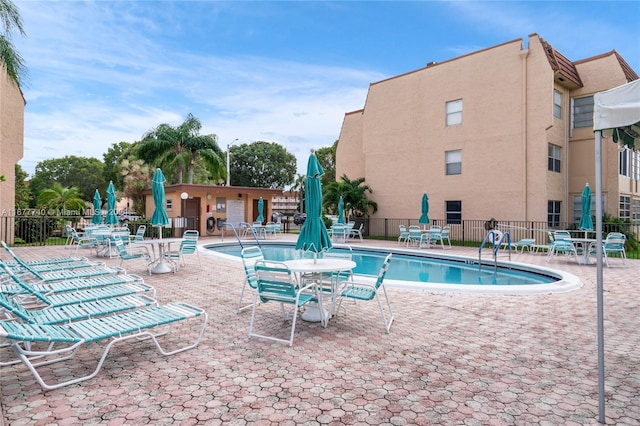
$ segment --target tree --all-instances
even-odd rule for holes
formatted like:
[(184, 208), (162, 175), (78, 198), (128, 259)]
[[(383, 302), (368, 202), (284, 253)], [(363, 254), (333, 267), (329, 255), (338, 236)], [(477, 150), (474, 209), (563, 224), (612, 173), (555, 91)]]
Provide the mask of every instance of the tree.
[(20, 15), (16, 6), (9, 0), (0, 0), (0, 20), (2, 23), (2, 34), (0, 34), (0, 63), (4, 66), (9, 78), (19, 86), (24, 82), (27, 72), (22, 56), (16, 51), (12, 41), (12, 36), (15, 29), (23, 36), (25, 35)]
[(102, 162), (96, 158), (92, 158), (73, 156), (66, 156), (61, 158), (45, 160), (37, 164), (35, 169), (35, 173), (29, 183), (29, 188), (32, 194), (33, 206), (38, 195), (42, 190), (49, 189), (53, 187), (54, 182), (58, 182), (64, 187), (68, 188), (73, 187), (77, 187), (80, 195), (84, 200), (92, 201), (95, 189), (106, 190), (107, 184), (104, 179), (103, 172), (104, 166)]
[(372, 193), (371, 189), (368, 185), (364, 185), (365, 179), (361, 178), (352, 181), (344, 174), (339, 181), (330, 183), (323, 192), (323, 206), (333, 211), (337, 211), (337, 207), (340, 196), (343, 196), (345, 212), (350, 216), (369, 216), (369, 212), (374, 213), (377, 211), (377, 202), (368, 199), (367, 193)]
[(291, 187), (291, 191), (298, 191), (298, 206), (299, 212), (304, 212), (304, 204), (305, 186), (306, 176), (304, 175), (297, 174), (294, 182)]
[(216, 135), (200, 135), (201, 125), (200, 121), (191, 114), (190, 113), (182, 124), (175, 128), (167, 124), (162, 124), (147, 133), (141, 142), (138, 153), (139, 157), (148, 163), (161, 167), (167, 176), (175, 175), (177, 183), (182, 183), (185, 170), (187, 171), (189, 184), (193, 183), (194, 167), (198, 158), (202, 159), (206, 164), (212, 179), (216, 180), (226, 177), (226, 164), (222, 150), (218, 147)]
[(297, 166), (295, 157), (279, 144), (262, 141), (257, 141), (250, 144), (243, 144), (230, 147), (230, 160), (231, 178), (230, 183), (235, 186), (242, 186), (268, 188), (283, 188), (293, 183)]
[(25, 209), (29, 207), (30, 197), (29, 187), (24, 183), (28, 176), (28, 173), (22, 169), (22, 168), (19, 164), (15, 164), (15, 208), (20, 210)]
[(104, 166), (104, 178), (105, 182), (112, 181), (114, 184), (117, 190), (123, 190), (123, 175), (121, 172), (121, 163), (124, 159), (137, 158), (137, 154), (135, 151), (136, 144), (120, 141), (122, 142), (112, 144), (110, 148), (103, 154)]
[(55, 181), (52, 188), (41, 191), (38, 196), (38, 207), (60, 211), (65, 210), (76, 210), (81, 214), (83, 214), (86, 208), (86, 204), (81, 197), (81, 195), (76, 187), (66, 188), (61, 184)]
[(120, 164), (120, 168), (123, 184), (123, 191), (124, 195), (132, 200), (134, 210), (138, 213), (145, 213), (144, 204), (143, 191), (151, 186), (151, 172), (149, 166), (141, 160), (137, 159), (123, 159)]
[(336, 166), (336, 153), (338, 141), (337, 139), (331, 147), (327, 147), (321, 148), (315, 151), (316, 156), (320, 164), (324, 171), (324, 173), (321, 178), (322, 183), (323, 187), (325, 187), (336, 180), (335, 170)]

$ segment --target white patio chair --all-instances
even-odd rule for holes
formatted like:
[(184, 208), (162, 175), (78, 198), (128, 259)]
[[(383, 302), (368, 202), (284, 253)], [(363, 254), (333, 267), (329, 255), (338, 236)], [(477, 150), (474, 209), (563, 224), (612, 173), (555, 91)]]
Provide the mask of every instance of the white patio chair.
[[(376, 300), (382, 317), (386, 333), (389, 333), (394, 317), (389, 298), (383, 281), (388, 270), (392, 256), (391, 252), (386, 257), (376, 279), (375, 283), (367, 282), (360, 280), (355, 276), (350, 280), (344, 282), (342, 289), (339, 293), (338, 304), (338, 312), (342, 302), (346, 298), (354, 300), (367, 301)], [(386, 302), (383, 304), (381, 299), (383, 296)]]
[[(317, 300), (314, 293), (312, 291), (316, 284), (311, 284), (304, 286), (298, 286), (294, 280), (292, 272), (285, 264), (278, 262), (256, 261), (255, 268), (257, 284), (257, 290), (255, 294), (251, 319), (249, 329), (249, 336), (262, 338), (287, 343), (292, 346), (293, 342), (297, 317), (299, 309), (308, 303)], [(288, 339), (262, 334), (255, 333), (254, 329), (257, 307), (272, 301), (281, 304), (282, 314), (286, 321), (287, 315), (284, 304), (293, 305), (290, 334)], [(270, 325), (268, 329), (273, 328)]]

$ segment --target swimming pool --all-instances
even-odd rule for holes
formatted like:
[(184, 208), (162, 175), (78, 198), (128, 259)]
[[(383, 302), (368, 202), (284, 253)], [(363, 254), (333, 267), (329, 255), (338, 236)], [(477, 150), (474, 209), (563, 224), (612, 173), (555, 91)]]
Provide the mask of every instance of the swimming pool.
[[(435, 291), (514, 294), (534, 294), (571, 291), (582, 286), (582, 282), (574, 275), (561, 271), (513, 262), (498, 262), (498, 269), (494, 268), (494, 262), (483, 260), (482, 265), (478, 264), (478, 259), (451, 255), (436, 255), (430, 253), (399, 249), (364, 247), (353, 249), (353, 260), (358, 264), (353, 273), (361, 275), (376, 275), (386, 255), (390, 252), (394, 253), (385, 281), (388, 286)], [(312, 257), (312, 255), (295, 249), (295, 244), (291, 242), (270, 242), (259, 244), (266, 259), (279, 261)], [(241, 262), (241, 247), (236, 243), (216, 243), (203, 246), (208, 253), (235, 261)], [(339, 245), (333, 250), (341, 250)], [(245, 247), (252, 244), (243, 243)]]

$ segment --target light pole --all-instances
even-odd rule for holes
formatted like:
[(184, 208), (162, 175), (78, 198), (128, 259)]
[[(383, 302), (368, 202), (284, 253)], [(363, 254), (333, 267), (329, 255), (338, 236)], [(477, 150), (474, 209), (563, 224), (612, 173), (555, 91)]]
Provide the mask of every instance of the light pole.
[(187, 200), (189, 196), (187, 192), (182, 192), (180, 196), (182, 200), (182, 234), (184, 235), (185, 228), (187, 227), (186, 208), (186, 200)]
[(236, 138), (231, 143), (227, 144), (226, 161), (227, 178), (226, 179), (226, 186), (230, 186), (230, 146), (240, 139)]

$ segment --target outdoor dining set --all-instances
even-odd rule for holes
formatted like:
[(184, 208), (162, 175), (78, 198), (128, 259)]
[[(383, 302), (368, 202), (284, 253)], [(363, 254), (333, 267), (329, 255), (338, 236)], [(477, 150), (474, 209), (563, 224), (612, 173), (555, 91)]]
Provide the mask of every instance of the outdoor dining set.
[[(181, 238), (163, 238), (149, 239), (145, 238), (146, 225), (139, 225), (136, 234), (131, 235), (128, 227), (122, 227), (102, 225), (86, 226), (83, 232), (79, 232), (69, 226), (65, 229), (68, 235), (66, 245), (77, 254), (79, 249), (94, 249), (97, 257), (120, 258), (120, 266), (126, 261), (142, 260), (149, 274), (158, 273), (177, 272), (180, 267), (185, 265), (185, 255), (194, 254), (198, 257), (198, 262), (200, 266), (199, 254), (197, 248), (199, 232), (194, 230), (186, 230)], [(172, 250), (172, 244), (179, 247)]]
[[(436, 225), (433, 225), (429, 228), (412, 225), (407, 228), (405, 225), (399, 225), (399, 231), (398, 244), (403, 243), (408, 247), (412, 246), (420, 248), (431, 248), (433, 246), (441, 245), (442, 249), (451, 248), (450, 233), (450, 227), (448, 226), (441, 227)], [(447, 244), (445, 247), (445, 241)]]

